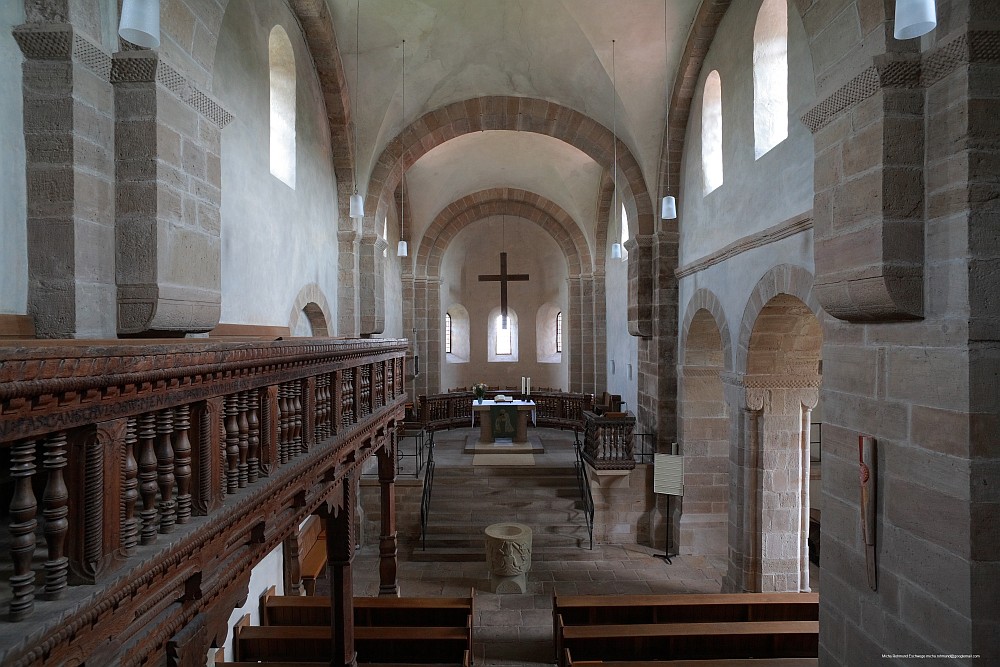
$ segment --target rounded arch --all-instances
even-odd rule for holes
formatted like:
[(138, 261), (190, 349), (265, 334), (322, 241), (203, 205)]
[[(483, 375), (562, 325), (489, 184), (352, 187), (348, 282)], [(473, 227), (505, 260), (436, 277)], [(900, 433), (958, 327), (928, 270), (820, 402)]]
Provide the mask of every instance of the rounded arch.
[(313, 336), (331, 336), (329, 323), (333, 321), (332, 314), (327, 298), (320, 287), (315, 283), (310, 283), (302, 288), (296, 297), (289, 318), (289, 331), (294, 332), (302, 324), (301, 319), (305, 317), (311, 328)]
[(451, 335), (451, 351), (445, 345), (445, 355), (447, 363), (467, 363), (470, 358), (470, 315), (465, 306), (459, 303), (452, 303), (444, 313), (451, 319), (450, 324), (451, 328), (450, 333), (447, 329), (447, 319), (444, 332), (446, 336)]
[(517, 216), (536, 223), (554, 239), (565, 254), (570, 278), (592, 271), (593, 265), (590, 250), (583, 232), (569, 214), (555, 203), (534, 193), (516, 189), (498, 188), (470, 194), (451, 204), (441, 211), (421, 237), (415, 259), (415, 266), (424, 270), (429, 277), (440, 276), (441, 262), (448, 245), (458, 232), (470, 224), (489, 216), (500, 215)]
[(270, 173), (295, 190), (296, 178), (296, 64), (291, 42), (285, 30), (281, 25), (275, 25), (270, 32), (268, 40), (269, 70), (269, 118), (270, 124), (269, 153)]
[[(534, 132), (561, 140), (585, 153), (606, 169), (613, 168), (614, 136), (609, 129), (582, 113), (551, 101), (515, 96), (489, 96), (456, 102), (427, 113), (410, 124), (397, 136), (390, 140), (378, 159), (370, 177), (365, 205), (365, 226), (373, 226), (394, 199), (393, 195), (405, 170), (432, 149), (458, 136), (488, 130), (508, 130)], [(652, 202), (639, 165), (631, 150), (618, 138), (618, 165), (621, 178), (630, 195), (624, 198), (630, 214), (636, 222), (636, 234), (650, 234), (654, 232)], [(598, 225), (607, 224), (599, 219)]]
[(695, 322), (706, 314), (710, 316), (718, 333), (723, 359), (723, 368), (727, 371), (733, 371), (733, 357), (732, 338), (721, 302), (713, 292), (701, 287), (690, 299), (685, 310), (685, 317), (681, 329), (681, 338), (679, 346), (679, 365), (690, 363), (687, 358), (687, 352), (689, 341), (692, 337), (696, 337), (705, 330), (704, 321)]
[(788, 295), (794, 297), (809, 309), (819, 325), (822, 319), (822, 310), (813, 292), (813, 275), (805, 269), (797, 266), (782, 264), (772, 268), (759, 280), (751, 293), (741, 321), (738, 345), (736, 349), (735, 369), (740, 372), (748, 373), (749, 350), (757, 321), (763, 311), (772, 300), (780, 295)]

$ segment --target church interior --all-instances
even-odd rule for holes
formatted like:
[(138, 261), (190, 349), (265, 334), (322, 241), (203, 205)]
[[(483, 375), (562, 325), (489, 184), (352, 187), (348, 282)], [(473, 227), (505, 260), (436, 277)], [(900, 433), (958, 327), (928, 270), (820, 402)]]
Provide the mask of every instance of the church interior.
[[(275, 619), (288, 597), (316, 622), (291, 641), (320, 648), (310, 664), (558, 664), (696, 659), (707, 665), (995, 664), (1000, 658), (1000, 27), (995, 0), (5, 0), (0, 13), (0, 387), (0, 666), (288, 664), (251, 651), (291, 638)], [(631, 643), (574, 617), (577, 596), (670, 596), (675, 622), (640, 621), (656, 637)], [(699, 616), (694, 596), (744, 607), (724, 625)], [(750, 610), (773, 602), (768, 633)], [(461, 608), (456, 627), (435, 627), (449, 613)], [(778, 616), (805, 600), (807, 616)]]

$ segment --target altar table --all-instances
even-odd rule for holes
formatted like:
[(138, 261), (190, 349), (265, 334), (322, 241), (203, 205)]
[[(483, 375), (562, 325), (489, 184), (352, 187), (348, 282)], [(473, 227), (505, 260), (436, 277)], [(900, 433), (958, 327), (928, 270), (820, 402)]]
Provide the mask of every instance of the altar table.
[(527, 420), (530, 415), (535, 424), (535, 403), (531, 401), (516, 400), (500, 402), (485, 399), (481, 402), (473, 400), (473, 417), (479, 412), (481, 432), (480, 441), (484, 443), (495, 443), (494, 428), (491, 417), (491, 409), (496, 406), (516, 408), (517, 417), (513, 442), (518, 443), (524, 443), (528, 442), (527, 433)]

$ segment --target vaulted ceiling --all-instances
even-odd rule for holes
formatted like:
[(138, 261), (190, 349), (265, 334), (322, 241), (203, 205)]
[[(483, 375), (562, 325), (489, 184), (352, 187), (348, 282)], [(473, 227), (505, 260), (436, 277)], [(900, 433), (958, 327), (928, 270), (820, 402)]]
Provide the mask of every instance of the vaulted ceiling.
[[(666, 98), (700, 0), (360, 0), (360, 18), (357, 0), (333, 0), (329, 2), (357, 126), (358, 189), (365, 193), (375, 162), (402, 129), (427, 113), (456, 102), (487, 96), (510, 96), (542, 99), (576, 111), (616, 132), (638, 162), (648, 192), (655, 196), (665, 117)], [(533, 192), (560, 205), (592, 235), (603, 168), (581, 150), (544, 134), (499, 130), (466, 134), (438, 145), (407, 167), (407, 196), (417, 236), (445, 206), (474, 192), (507, 187)], [(402, 42), (405, 38), (405, 117), (403, 111)], [(613, 85), (611, 40), (615, 40)]]

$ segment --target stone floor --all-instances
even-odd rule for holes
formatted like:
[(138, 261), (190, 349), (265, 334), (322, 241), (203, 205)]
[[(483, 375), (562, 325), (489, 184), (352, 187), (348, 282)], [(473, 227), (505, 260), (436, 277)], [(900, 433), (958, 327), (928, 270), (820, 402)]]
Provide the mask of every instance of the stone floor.
[[(480, 666), (553, 664), (551, 601), (553, 594), (711, 593), (720, 591), (724, 564), (723, 557), (674, 556), (671, 565), (655, 556), (663, 551), (639, 545), (595, 545), (594, 551), (584, 548), (572, 553), (561, 549), (547, 558), (544, 545), (535, 549), (528, 578), (528, 593), (496, 595), (489, 592), (489, 582), (485, 562), (411, 561), (408, 547), (401, 548), (398, 563), (398, 579), (403, 596), (465, 596), (474, 588), (476, 599), (475, 660)], [(378, 563), (377, 544), (361, 548), (354, 562), (354, 591), (356, 595), (376, 595), (378, 590)], [(534, 455), (538, 464), (573, 466), (572, 433), (539, 429), (546, 452)], [(436, 434), (436, 458), (439, 471), (450, 466), (471, 465), (471, 456), (461, 453), (469, 428)], [(446, 482), (447, 477), (439, 475), (435, 487)], [(433, 504), (432, 511), (442, 511), (440, 504)]]

